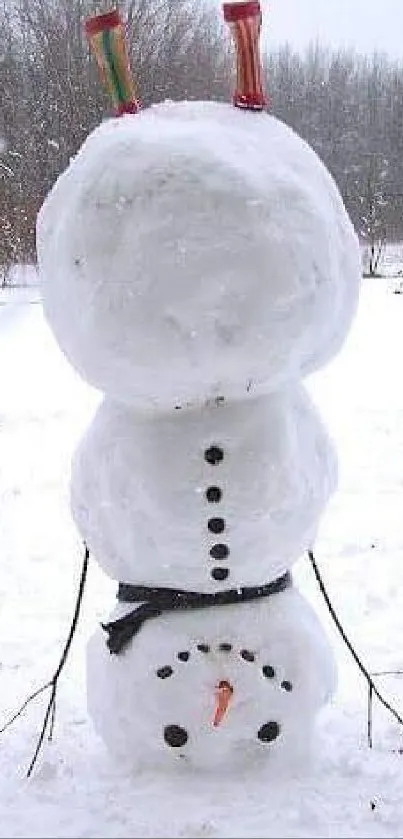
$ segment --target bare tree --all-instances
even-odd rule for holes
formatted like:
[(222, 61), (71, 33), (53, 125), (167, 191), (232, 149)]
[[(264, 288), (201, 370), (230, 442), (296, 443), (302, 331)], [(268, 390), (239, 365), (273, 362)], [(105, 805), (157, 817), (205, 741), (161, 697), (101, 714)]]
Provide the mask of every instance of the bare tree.
[[(99, 79), (97, 68), (84, 35), (83, 22), (88, 15), (110, 9), (110, 0), (0, 0), (0, 134), (7, 142), (0, 156), (0, 264), (35, 258), (35, 217), (46, 193), (82, 143), (83, 139), (110, 111), (110, 103)], [(263, 56), (267, 91), (270, 97), (272, 113), (287, 122), (317, 150), (337, 181), (355, 225), (368, 251), (368, 272), (379, 272), (385, 239), (403, 237), (403, 66), (377, 55), (368, 58), (346, 51), (331, 52), (314, 43), (304, 55), (294, 52), (288, 44)], [(230, 100), (233, 57), (231, 40), (219, 10), (202, 0), (123, 0), (119, 4), (125, 21), (131, 61), (138, 94), (144, 106), (167, 98)]]
[(388, 160), (382, 156), (375, 154), (369, 154), (365, 162), (365, 178), (363, 182), (364, 190), (360, 196), (361, 212), (361, 224), (360, 233), (366, 245), (366, 250), (364, 266), (364, 271), (370, 276), (376, 276), (379, 270), (387, 239), (387, 216), (388, 202), (386, 188), (388, 172)]

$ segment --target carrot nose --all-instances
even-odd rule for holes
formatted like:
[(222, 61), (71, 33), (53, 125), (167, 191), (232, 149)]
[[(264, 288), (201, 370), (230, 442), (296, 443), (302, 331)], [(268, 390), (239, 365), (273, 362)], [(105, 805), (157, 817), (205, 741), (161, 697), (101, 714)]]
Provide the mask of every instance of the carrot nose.
[(213, 724), (216, 728), (221, 723), (227, 711), (230, 700), (233, 694), (233, 686), (227, 681), (220, 681), (216, 690), (216, 706), (213, 720)]

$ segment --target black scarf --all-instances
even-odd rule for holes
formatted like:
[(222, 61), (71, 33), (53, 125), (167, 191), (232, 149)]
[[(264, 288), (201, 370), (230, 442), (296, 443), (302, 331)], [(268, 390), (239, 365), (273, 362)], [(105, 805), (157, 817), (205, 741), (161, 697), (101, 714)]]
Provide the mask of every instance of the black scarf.
[(291, 574), (287, 571), (284, 575), (267, 584), (251, 587), (243, 587), (209, 593), (202, 593), (172, 588), (152, 587), (119, 583), (117, 598), (121, 603), (142, 603), (138, 607), (121, 618), (102, 625), (103, 629), (108, 633), (107, 645), (112, 655), (121, 653), (140, 629), (146, 620), (159, 616), (166, 612), (179, 610), (198, 609), (250, 601), (270, 596), (284, 590), (292, 585)]

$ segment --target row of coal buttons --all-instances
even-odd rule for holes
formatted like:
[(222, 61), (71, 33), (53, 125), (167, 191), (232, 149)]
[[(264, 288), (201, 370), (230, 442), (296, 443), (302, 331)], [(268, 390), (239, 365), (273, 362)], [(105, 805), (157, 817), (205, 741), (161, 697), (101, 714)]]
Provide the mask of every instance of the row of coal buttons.
[[(214, 465), (220, 464), (224, 457), (224, 452), (219, 446), (212, 446), (205, 451), (204, 456), (207, 463)], [(212, 546), (210, 553), (211, 558), (220, 561), (227, 559), (229, 555), (229, 547), (225, 543), (219, 542)], [(222, 498), (222, 491), (220, 487), (216, 486), (209, 486), (206, 491), (206, 498), (209, 504), (217, 504), (221, 502)], [(222, 533), (225, 529), (225, 520), (221, 517), (213, 517), (208, 520), (208, 528), (210, 532), (216, 535)], [(211, 572), (213, 579), (217, 581), (223, 581), (229, 577), (229, 569), (222, 567), (214, 567)]]

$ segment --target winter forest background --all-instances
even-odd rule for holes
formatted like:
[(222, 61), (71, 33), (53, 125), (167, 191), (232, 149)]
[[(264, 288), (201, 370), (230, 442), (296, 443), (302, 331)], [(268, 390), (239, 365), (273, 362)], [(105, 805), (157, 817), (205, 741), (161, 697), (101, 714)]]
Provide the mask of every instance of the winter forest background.
[[(0, 152), (0, 265), (35, 261), (35, 217), (47, 191), (89, 132), (110, 111), (83, 33), (83, 18), (92, 12), (108, 10), (110, 3), (91, 0), (0, 0), (0, 136), (5, 142)], [(270, 18), (268, 14), (263, 53), (264, 71), (273, 114), (287, 122), (317, 150), (337, 181), (356, 229), (367, 248), (366, 271), (375, 274), (383, 244), (403, 239), (403, 66), (380, 53), (364, 56), (345, 50), (332, 51), (313, 43), (302, 56), (287, 45), (273, 51), (270, 46)], [(131, 0), (119, 6), (127, 14), (127, 34), (139, 95), (145, 105), (167, 98), (228, 100), (231, 94), (233, 60), (228, 32), (221, 22), (219, 7), (188, 0)]]

